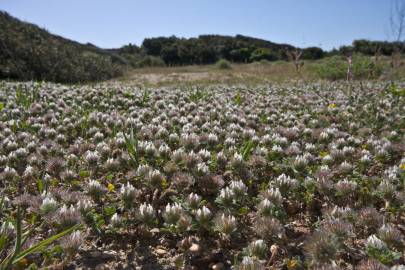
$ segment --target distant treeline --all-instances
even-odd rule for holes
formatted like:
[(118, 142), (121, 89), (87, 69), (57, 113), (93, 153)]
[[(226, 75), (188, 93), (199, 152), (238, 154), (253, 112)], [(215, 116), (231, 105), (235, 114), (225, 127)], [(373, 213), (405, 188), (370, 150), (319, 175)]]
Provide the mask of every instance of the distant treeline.
[(330, 56), (337, 55), (361, 54), (370, 56), (379, 55), (389, 56), (396, 52), (405, 53), (405, 46), (403, 42), (392, 42), (380, 41), (358, 40), (353, 41), (352, 46), (343, 46), (338, 49), (334, 49), (330, 51), (325, 51), (318, 47), (310, 47), (302, 49), (286, 44), (279, 44), (264, 40), (240, 35), (233, 36), (209, 35), (202, 35), (196, 38), (162, 37), (145, 39), (140, 47), (132, 44), (126, 45), (118, 49), (111, 50), (130, 60), (133, 66), (154, 65), (179, 65), (202, 64), (210, 64), (222, 59), (237, 63), (249, 63), (264, 60), (272, 61), (283, 60), (291, 60), (291, 53), (297, 50), (302, 52), (300, 60), (314, 60)]
[(335, 55), (361, 54), (368, 55), (391, 55), (395, 53), (405, 53), (405, 46), (403, 42), (387, 42), (363, 40), (355, 40), (351, 46), (346, 46), (330, 51), (325, 51), (318, 47), (298, 48), (288, 44), (280, 44), (261, 39), (244, 36), (201, 35), (195, 38), (179, 38), (174, 36), (168, 37), (146, 38), (140, 46), (130, 44), (114, 49), (102, 49), (90, 44), (82, 44), (53, 34), (33, 24), (23, 22), (5, 12), (0, 12), (0, 78), (24, 80), (43, 80), (72, 83), (103, 80), (122, 75), (126, 69), (132, 67), (188, 65), (211, 64), (223, 59), (236, 63), (248, 63), (265, 60), (269, 61), (290, 60), (295, 55), (299, 54), (301, 60), (314, 60)]
[(394, 53), (401, 53), (401, 54), (405, 53), (405, 42), (399, 42), (377, 41), (373, 41), (362, 39), (358, 40), (354, 40), (351, 46), (342, 46), (337, 50), (335, 49), (327, 54), (339, 54), (346, 55), (356, 53), (370, 56), (379, 55), (390, 56)]
[[(211, 35), (201, 35), (196, 38), (179, 38), (174, 36), (166, 37), (149, 38), (145, 39), (140, 47), (132, 44), (127, 45), (113, 51), (127, 58), (132, 58), (132, 63), (141, 65), (145, 62), (139, 60), (148, 57), (153, 58), (149, 61), (171, 65), (209, 64), (214, 63), (220, 59), (225, 59), (232, 62), (241, 63), (250, 63), (256, 61), (265, 60), (272, 61), (289, 59), (289, 52), (296, 50), (297, 48), (288, 44), (279, 44), (264, 40), (240, 35), (233, 36)], [(302, 59), (318, 59), (323, 57), (325, 53), (321, 48), (314, 47), (310, 47), (303, 49)]]

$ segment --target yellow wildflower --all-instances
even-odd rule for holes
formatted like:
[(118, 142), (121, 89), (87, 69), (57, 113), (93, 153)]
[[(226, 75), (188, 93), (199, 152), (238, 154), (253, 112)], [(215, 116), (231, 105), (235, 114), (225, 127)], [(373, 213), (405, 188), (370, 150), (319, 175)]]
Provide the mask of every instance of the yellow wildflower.
[(329, 152), (325, 152), (321, 151), (319, 154), (319, 156), (323, 158), (324, 157), (329, 154), (327, 153)]
[(115, 186), (113, 184), (109, 183), (107, 187), (109, 192), (113, 192), (115, 190)]
[(287, 261), (287, 269), (292, 270), (297, 269), (299, 266), (299, 261), (295, 259), (291, 259)]

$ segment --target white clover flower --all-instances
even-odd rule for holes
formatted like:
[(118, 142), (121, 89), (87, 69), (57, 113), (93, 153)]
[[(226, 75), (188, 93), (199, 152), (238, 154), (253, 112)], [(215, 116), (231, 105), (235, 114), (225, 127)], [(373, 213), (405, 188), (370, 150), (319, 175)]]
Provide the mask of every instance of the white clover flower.
[(164, 177), (160, 171), (155, 169), (156, 170), (151, 170), (149, 171), (147, 176), (147, 180), (149, 180), (149, 182), (153, 187), (157, 187), (161, 186), (162, 182), (164, 179)]
[(320, 136), (319, 137), (321, 141), (325, 141), (329, 140), (329, 133), (328, 133), (324, 131), (320, 134)]
[(92, 207), (92, 203), (88, 200), (86, 199), (82, 199), (84, 200), (79, 200), (76, 205), (76, 208), (83, 214), (85, 214), (90, 211)]
[(255, 130), (251, 129), (246, 129), (244, 130), (243, 130), (242, 134), (244, 138), (248, 139), (249, 138), (253, 138), (251, 137), (255, 136)]
[(378, 148), (375, 154), (376, 157), (380, 159), (384, 159), (388, 157), (389, 154), (387, 150), (383, 148), (379, 148), (379, 150)]
[(304, 128), (303, 133), (303, 134), (308, 136), (312, 134), (312, 130), (309, 128)]
[(76, 231), (71, 234), (71, 239), (78, 242), (82, 240), (83, 239), (82, 234), (80, 231)]
[(266, 145), (270, 145), (272, 141), (270, 136), (271, 135), (267, 134), (265, 135), (261, 138), (260, 143)]
[(177, 143), (179, 140), (179, 136), (177, 134), (171, 133), (169, 136), (169, 142), (172, 143)]
[(115, 140), (115, 144), (116, 144), (118, 148), (124, 149), (126, 146), (126, 141), (124, 137), (122, 136), (118, 137), (116, 137)]
[(292, 142), (290, 146), (287, 148), (286, 153), (289, 155), (299, 155), (297, 154), (301, 153), (300, 146), (297, 142)]
[(73, 154), (69, 154), (67, 157), (67, 159), (68, 163), (72, 164), (77, 162), (79, 158), (75, 155)]
[(264, 157), (267, 156), (268, 152), (267, 148), (263, 147), (257, 147), (255, 150), (255, 152), (257, 155), (264, 156)]
[(294, 161), (294, 167), (297, 169), (304, 169), (308, 164), (309, 163), (307, 158), (304, 156), (296, 156), (295, 160)]
[(144, 203), (140, 205), (138, 210), (139, 214), (139, 219), (143, 222), (147, 224), (151, 223), (155, 218), (155, 211), (151, 204)]
[(72, 256), (77, 253), (77, 252), (84, 241), (85, 237), (85, 236), (82, 232), (78, 231), (76, 231), (66, 236), (61, 239), (61, 246), (65, 252), (71, 256)]
[(102, 141), (104, 137), (103, 133), (99, 132), (96, 132), (94, 135), (94, 139), (97, 143), (98, 142)]
[(217, 153), (217, 162), (221, 164), (226, 164), (227, 160), (227, 158), (224, 152), (222, 151), (221, 151)]
[(322, 165), (319, 170), (320, 173), (325, 174), (329, 174), (331, 171), (328, 165)]
[(91, 196), (96, 200), (98, 200), (102, 194), (106, 191), (105, 187), (102, 186), (98, 181), (94, 180), (90, 180), (87, 185), (86, 190), (87, 188), (87, 193)]
[(356, 190), (358, 185), (357, 184), (357, 183), (353, 181), (349, 181), (346, 179), (338, 181), (335, 185), (335, 187), (337, 191), (344, 195), (348, 195)]
[(10, 222), (6, 222), (2, 223), (2, 224), (0, 228), (0, 234), (3, 235), (10, 235), (14, 233), (15, 229), (14, 225)]
[(234, 192), (233, 191), (230, 187), (226, 187), (222, 189), (221, 188), (220, 194), (218, 198), (220, 202), (224, 205), (228, 205), (232, 204), (233, 200), (235, 196)]
[(223, 214), (219, 216), (216, 221), (216, 226), (218, 230), (222, 233), (226, 235), (229, 235), (236, 231), (237, 227), (237, 222), (235, 217), (231, 215), (227, 215), (223, 213)]
[(322, 158), (322, 162), (325, 164), (332, 164), (334, 161), (333, 155), (332, 157), (330, 154), (328, 154), (326, 155)]
[(276, 134), (275, 134), (273, 138), (273, 140), (274, 144), (282, 146), (286, 146), (288, 143), (288, 139), (285, 137), (281, 137), (280, 135)]
[(259, 213), (260, 213), (264, 216), (270, 216), (275, 206), (271, 201), (266, 198), (259, 203), (258, 208)]
[(201, 162), (197, 164), (197, 171), (199, 175), (208, 175), (210, 171), (209, 172), (209, 168), (205, 163)]
[(176, 203), (170, 204), (170, 203), (166, 205), (165, 210), (163, 216), (167, 224), (174, 224), (180, 219), (182, 214), (183, 214), (183, 210), (180, 204)]
[(2, 155), (0, 155), (0, 166), (4, 166), (2, 167), (6, 166), (6, 165), (8, 162), (8, 158), (6, 156)]
[(197, 210), (196, 213), (196, 218), (199, 222), (203, 223), (208, 221), (210, 219), (211, 215), (211, 211), (205, 206), (201, 207), (203, 208)]
[(142, 176), (146, 176), (151, 170), (150, 166), (146, 164), (142, 164), (137, 168), (136, 175), (141, 177)]
[(316, 146), (314, 144), (310, 143), (306, 143), (305, 146), (305, 150), (311, 152), (315, 151), (316, 150)]
[(145, 154), (150, 157), (154, 157), (157, 153), (157, 151), (153, 143), (151, 142), (146, 142), (144, 148)]
[(226, 147), (230, 147), (235, 145), (236, 143), (234, 139), (230, 137), (229, 137), (225, 139), (224, 144)]
[(282, 204), (283, 200), (283, 198), (279, 189), (280, 188), (274, 187), (272, 187), (270, 188), (264, 192), (263, 197), (271, 201), (273, 204), (278, 205), (278, 206)]
[(180, 148), (178, 149), (174, 151), (173, 150), (172, 156), (172, 160), (176, 163), (180, 163), (183, 159), (185, 155), (185, 153), (183, 149)]
[(367, 165), (371, 163), (372, 162), (372, 158), (369, 154), (365, 154), (360, 158), (360, 162), (365, 165)]
[(17, 172), (14, 168), (7, 166), (6, 166), (1, 174), (4, 179), (7, 180), (11, 180), (15, 177), (19, 175), (18, 174)]
[(188, 205), (189, 203), (190, 208), (194, 209), (198, 208), (199, 205), (201, 201), (201, 196), (198, 195), (194, 193), (190, 193), (187, 199)]
[(198, 154), (201, 158), (203, 161), (207, 161), (210, 160), (211, 156), (211, 154), (208, 150), (204, 149), (201, 149), (198, 153)]
[(374, 234), (370, 236), (369, 236), (366, 241), (366, 247), (370, 248), (379, 249), (379, 250), (384, 249), (386, 248), (386, 244), (375, 235)]
[(164, 127), (160, 127), (157, 133), (156, 132), (156, 137), (159, 138), (163, 138), (161, 139), (168, 138), (166, 137), (170, 134), (169, 133)]
[(253, 256), (260, 258), (261, 258), (265, 257), (267, 249), (267, 246), (263, 239), (261, 239), (251, 242), (248, 248), (250, 255)]
[(298, 185), (298, 181), (295, 179), (291, 178), (283, 173), (274, 180), (274, 183), (279, 189), (282, 194), (285, 194)]
[(159, 154), (160, 155), (164, 157), (168, 157), (170, 155), (171, 151), (170, 147), (166, 144), (162, 144), (162, 146), (161, 144), (158, 150)]
[(117, 213), (114, 213), (110, 220), (111, 225), (114, 227), (120, 227), (120, 226), (122, 222), (121, 218), (119, 217)]
[(35, 171), (33, 167), (29, 165), (28, 165), (24, 171), (23, 176), (24, 177), (32, 177), (34, 175)]
[(84, 158), (87, 163), (91, 166), (93, 167), (97, 165), (100, 158), (100, 157), (97, 151), (92, 151), (88, 150), (85, 154)]
[(241, 154), (237, 153), (236, 152), (233, 156), (233, 160), (237, 162), (243, 162), (243, 159)]
[(109, 170), (113, 170), (111, 171), (118, 169), (119, 165), (119, 162), (117, 161), (113, 158), (108, 158), (105, 163), (105, 167)]
[(353, 147), (349, 146), (344, 146), (342, 150), (344, 155), (346, 156), (350, 156), (354, 154), (355, 150)]
[(134, 201), (136, 197), (136, 191), (134, 187), (128, 182), (127, 184), (122, 186), (120, 190), (121, 198), (124, 203), (124, 204), (127, 209), (131, 208)]
[(376, 188), (380, 191), (386, 196), (392, 196), (393, 193), (394, 195), (395, 190), (395, 186), (389, 179), (385, 179), (379, 184), (380, 185)]
[(279, 145), (273, 145), (272, 149), (270, 150), (273, 152), (277, 154), (279, 154), (283, 153), (283, 150), (281, 146)]
[(208, 141), (209, 145), (211, 145), (212, 146), (217, 144), (218, 142), (218, 136), (216, 134), (210, 133), (209, 133), (208, 137)]
[(352, 164), (348, 163), (350, 162), (344, 161), (345, 162), (341, 163), (339, 167), (342, 172), (347, 173), (351, 172), (353, 168)]
[(43, 200), (41, 206), (41, 211), (46, 214), (50, 213), (54, 211), (58, 208), (58, 204), (52, 197), (46, 196)]
[(391, 167), (390, 167), (384, 171), (384, 175), (386, 175), (386, 177), (392, 181), (397, 181), (400, 171), (399, 167), (397, 166), (393, 166)]
[(17, 148), (19, 149), (15, 150), (15, 154), (18, 159), (22, 159), (27, 157), (28, 153), (28, 151), (24, 148)]
[(251, 257), (250, 256), (247, 256), (243, 257), (241, 264), (245, 269), (251, 269), (253, 270), (260, 269), (255, 267), (257, 262)]
[(235, 195), (236, 197), (240, 197), (245, 195), (246, 194), (248, 189), (246, 185), (240, 180), (238, 181), (231, 181), (230, 185), (229, 186), (232, 191)]
[(59, 212), (60, 214), (64, 214), (68, 213), (69, 209), (66, 205), (64, 205), (60, 208)]
[(65, 205), (63, 205), (59, 210), (56, 217), (56, 221), (60, 224), (62, 225), (62, 227), (66, 228), (78, 223), (80, 220), (80, 213), (78, 209), (76, 209), (72, 204), (69, 208)]

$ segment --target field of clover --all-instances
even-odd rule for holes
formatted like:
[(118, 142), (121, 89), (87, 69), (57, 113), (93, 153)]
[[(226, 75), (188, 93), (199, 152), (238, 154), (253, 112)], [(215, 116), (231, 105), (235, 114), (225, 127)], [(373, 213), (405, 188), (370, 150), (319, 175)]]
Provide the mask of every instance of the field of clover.
[(34, 82), (22, 83), (0, 82), (0, 269), (95, 269), (355, 269), (404, 269), (405, 231), (405, 99), (402, 84), (364, 83), (323, 83), (270, 86), (235, 86), (177, 87), (149, 89), (117, 83), (69, 86)]

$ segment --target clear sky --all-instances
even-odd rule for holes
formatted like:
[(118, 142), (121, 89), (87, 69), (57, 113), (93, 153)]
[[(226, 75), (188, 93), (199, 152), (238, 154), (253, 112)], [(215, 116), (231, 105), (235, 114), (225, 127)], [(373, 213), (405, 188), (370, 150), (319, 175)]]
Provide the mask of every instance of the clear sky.
[(201, 34), (221, 34), (230, 35), (241, 34), (266, 39), (274, 42), (285, 43), (303, 47), (318, 46), (327, 49), (351, 43), (353, 39), (365, 38), (376, 40), (389, 40), (389, 21), (391, 0), (0, 0), (0, 10), (5, 10), (17, 18), (37, 24), (56, 34), (84, 43), (89, 42), (104, 48), (119, 47), (130, 42), (140, 45), (145, 37), (167, 36), (192, 37)]

